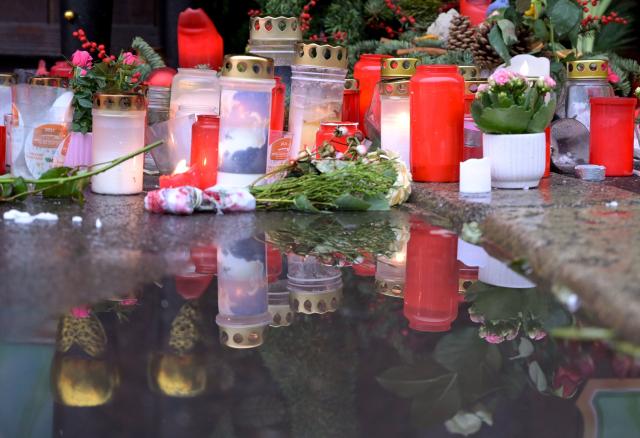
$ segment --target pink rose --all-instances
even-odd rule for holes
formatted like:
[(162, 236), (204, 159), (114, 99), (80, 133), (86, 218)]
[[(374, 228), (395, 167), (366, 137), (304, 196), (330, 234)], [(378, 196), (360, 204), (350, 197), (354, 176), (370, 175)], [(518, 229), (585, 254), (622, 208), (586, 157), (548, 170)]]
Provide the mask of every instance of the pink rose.
[(137, 56), (130, 52), (124, 52), (122, 56), (122, 60), (123, 64), (128, 65), (135, 65), (139, 63), (139, 60)]
[(89, 52), (85, 51), (77, 50), (72, 54), (71, 61), (74, 66), (79, 67), (86, 69), (90, 69), (92, 66), (92, 58)]
[(608, 67), (608, 81), (614, 84), (618, 83), (620, 80), (619, 76), (610, 68), (612, 67)]
[(506, 85), (512, 77), (512, 76), (511, 72), (503, 68), (501, 68), (496, 71), (491, 77), (496, 84), (501, 85)]
[(72, 308), (71, 310), (71, 314), (74, 318), (81, 319), (89, 318), (90, 314), (90, 311), (88, 306), (84, 305), (85, 306), (80, 306)]

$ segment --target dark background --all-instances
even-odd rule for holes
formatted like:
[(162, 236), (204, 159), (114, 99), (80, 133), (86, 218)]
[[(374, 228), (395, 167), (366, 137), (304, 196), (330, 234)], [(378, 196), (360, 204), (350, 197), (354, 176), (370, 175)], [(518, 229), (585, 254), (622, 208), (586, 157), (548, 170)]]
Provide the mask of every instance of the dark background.
[[(0, 71), (22, 68), (36, 68), (39, 59), (46, 59), (49, 68), (53, 61), (62, 58), (63, 51), (61, 46), (66, 46), (67, 56), (79, 47), (79, 42), (70, 37), (71, 32), (80, 27), (86, 29), (88, 38), (111, 46), (111, 53), (118, 53), (122, 49), (128, 48), (134, 36), (140, 36), (165, 56), (168, 64), (173, 66), (177, 65), (176, 40), (176, 30), (178, 13), (188, 7), (201, 7), (205, 10), (225, 40), (225, 53), (243, 53), (248, 37), (249, 18), (246, 11), (257, 6), (252, 0), (99, 0), (0, 0)], [(81, 12), (90, 9), (92, 2), (105, 17), (109, 15), (109, 7), (112, 2), (112, 29), (110, 41), (104, 39), (105, 18), (92, 19)], [(76, 12), (77, 17), (71, 24), (65, 20), (63, 14), (68, 8)]]

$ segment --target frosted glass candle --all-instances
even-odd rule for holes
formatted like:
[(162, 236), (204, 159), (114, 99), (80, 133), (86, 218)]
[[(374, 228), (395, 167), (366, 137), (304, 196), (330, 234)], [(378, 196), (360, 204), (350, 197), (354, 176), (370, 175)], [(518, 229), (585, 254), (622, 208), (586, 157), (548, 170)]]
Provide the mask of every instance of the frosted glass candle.
[(410, 106), (409, 97), (381, 96), (381, 145), (383, 149), (392, 151), (398, 154), (404, 163), (410, 168)]
[(470, 159), (460, 163), (460, 193), (476, 194), (491, 193), (491, 168), (490, 161), (487, 157), (480, 159)]
[[(98, 164), (107, 162), (131, 153), (145, 146), (145, 135), (146, 113), (144, 109), (144, 97), (135, 95), (112, 95), (108, 96), (98, 95), (94, 101), (93, 118), (93, 129), (92, 164)], [(118, 195), (136, 194), (142, 192), (143, 186), (143, 173), (144, 155), (140, 154), (108, 171), (92, 177), (91, 182), (92, 191), (99, 194)]]

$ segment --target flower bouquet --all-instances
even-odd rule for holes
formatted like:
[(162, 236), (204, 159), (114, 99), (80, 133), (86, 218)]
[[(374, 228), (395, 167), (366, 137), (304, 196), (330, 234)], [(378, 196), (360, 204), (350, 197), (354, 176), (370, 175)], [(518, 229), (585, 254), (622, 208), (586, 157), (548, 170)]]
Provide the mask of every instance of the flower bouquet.
[(492, 186), (499, 188), (536, 188), (544, 173), (546, 154), (546, 141), (544, 131), (551, 121), (555, 111), (556, 99), (552, 91), (556, 84), (551, 77), (541, 78), (533, 81), (517, 73), (504, 69), (498, 69), (489, 79), (487, 84), (479, 87), (476, 97), (471, 107), (471, 113), (476, 124), (483, 133), (484, 156), (491, 159)]

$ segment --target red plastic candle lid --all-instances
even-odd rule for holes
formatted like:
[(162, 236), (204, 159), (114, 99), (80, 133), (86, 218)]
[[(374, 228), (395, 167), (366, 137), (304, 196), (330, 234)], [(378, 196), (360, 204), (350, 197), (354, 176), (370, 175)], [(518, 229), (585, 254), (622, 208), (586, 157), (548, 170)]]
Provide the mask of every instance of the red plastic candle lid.
[(621, 97), (592, 97), (590, 100), (591, 105), (620, 105), (627, 106), (635, 108), (637, 102), (637, 98)]

